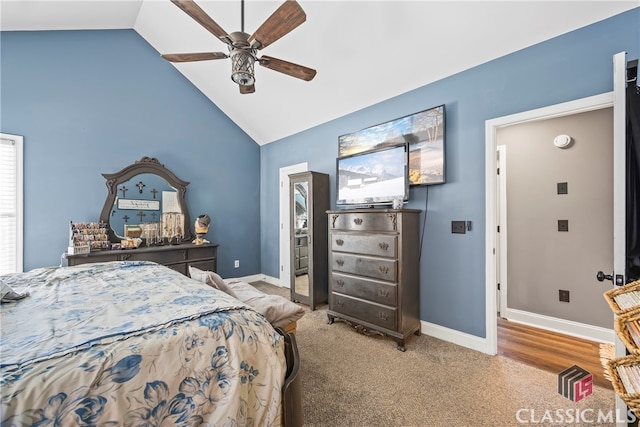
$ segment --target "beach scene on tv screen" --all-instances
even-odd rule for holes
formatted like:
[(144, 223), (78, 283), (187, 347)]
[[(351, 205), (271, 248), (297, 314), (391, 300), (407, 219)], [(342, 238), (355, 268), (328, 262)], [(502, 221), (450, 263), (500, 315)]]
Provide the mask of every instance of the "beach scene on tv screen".
[(398, 149), (386, 150), (348, 158), (340, 159), (338, 174), (339, 176), (338, 201), (346, 203), (364, 203), (389, 202), (396, 198), (404, 198), (406, 185), (405, 178), (405, 160), (406, 154), (403, 147)]

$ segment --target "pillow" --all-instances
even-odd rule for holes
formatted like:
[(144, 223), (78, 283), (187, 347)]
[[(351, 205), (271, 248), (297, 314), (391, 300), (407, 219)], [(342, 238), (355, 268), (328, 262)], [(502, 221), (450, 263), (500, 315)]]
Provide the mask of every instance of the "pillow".
[(225, 281), (216, 273), (212, 271), (207, 271), (207, 280), (205, 283), (212, 285), (233, 297), (237, 298), (237, 296), (232, 289), (228, 287)]
[(237, 295), (231, 290), (220, 276), (216, 273), (212, 271), (204, 271), (191, 266), (189, 266), (190, 277), (224, 292), (233, 297), (237, 299)]
[(301, 318), (305, 312), (304, 308), (289, 300), (279, 295), (274, 295), (263, 293), (248, 283), (236, 280), (229, 280), (225, 283), (236, 293), (238, 299), (247, 304), (266, 317), (267, 320), (275, 327), (283, 327)]
[(206, 271), (193, 267), (189, 265), (188, 270), (189, 268), (189, 276), (193, 279), (203, 283), (207, 283), (207, 278)]

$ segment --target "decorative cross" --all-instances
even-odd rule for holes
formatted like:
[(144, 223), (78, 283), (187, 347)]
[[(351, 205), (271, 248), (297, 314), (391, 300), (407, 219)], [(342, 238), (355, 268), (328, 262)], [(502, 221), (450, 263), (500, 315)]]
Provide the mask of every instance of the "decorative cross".
[(157, 191), (155, 188), (150, 191), (152, 193), (153, 197), (153, 199), (156, 199), (156, 194), (158, 193), (158, 189)]
[(157, 214), (156, 212), (155, 212), (153, 212), (150, 214), (155, 221)]
[(140, 222), (142, 222), (144, 216), (146, 216), (146, 214), (142, 211), (138, 211), (140, 212), (136, 215), (140, 217)]
[(122, 192), (122, 197), (124, 198), (126, 194), (126, 190), (127, 192), (128, 190), (125, 186), (121, 186), (123, 187), (119, 190)]
[(139, 188), (138, 189), (140, 194), (142, 194), (143, 190), (143, 189), (145, 186), (146, 185), (141, 182), (143, 181), (141, 181), (135, 185)]
[(123, 218), (126, 224), (128, 222), (128, 218), (129, 219), (131, 218), (127, 216), (129, 215), (125, 215), (124, 217), (123, 215)]
[(116, 209), (112, 210), (111, 214), (112, 218), (116, 213), (116, 210), (114, 210)]

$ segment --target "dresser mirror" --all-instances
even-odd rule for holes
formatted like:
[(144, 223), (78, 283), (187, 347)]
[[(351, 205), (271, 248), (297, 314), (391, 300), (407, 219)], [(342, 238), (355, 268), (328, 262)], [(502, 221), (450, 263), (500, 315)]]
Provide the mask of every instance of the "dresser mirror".
[(149, 243), (179, 243), (191, 241), (190, 218), (185, 199), (186, 187), (189, 183), (178, 178), (155, 158), (145, 157), (115, 173), (101, 175), (105, 177), (108, 194), (99, 220), (109, 224), (109, 238), (113, 243), (128, 237), (142, 237)]
[(327, 273), (327, 216), (326, 212), (329, 208), (329, 175), (320, 173), (308, 171), (289, 175), (290, 187), (291, 273), (291, 300), (308, 304), (313, 311), (316, 305), (327, 301)]

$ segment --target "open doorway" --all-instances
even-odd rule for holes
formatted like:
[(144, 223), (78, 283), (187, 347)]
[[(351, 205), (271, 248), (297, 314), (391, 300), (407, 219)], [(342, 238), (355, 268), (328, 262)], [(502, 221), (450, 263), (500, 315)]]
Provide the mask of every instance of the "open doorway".
[(576, 363), (593, 373), (595, 384), (611, 388), (610, 382), (602, 374), (599, 351), (599, 342), (614, 342), (611, 312), (602, 294), (610, 285), (598, 283), (594, 274), (599, 265), (613, 265), (613, 195), (613, 107), (605, 98), (594, 98), (582, 103), (570, 103), (550, 114), (548, 109), (539, 110), (504, 122), (493, 129), (496, 147), (495, 212), (495, 288), (497, 353), (552, 372), (557, 372)]
[[(506, 229), (498, 222), (497, 197), (497, 151), (499, 130), (508, 129), (512, 126), (528, 124), (610, 108), (613, 104), (613, 93), (608, 93), (513, 115), (487, 121), (486, 128), (486, 196), (486, 215), (487, 249), (486, 282), (487, 292), (486, 296), (487, 316), (487, 352), (491, 354), (497, 354), (497, 314), (502, 297), (496, 298), (497, 290), (497, 277), (501, 279), (501, 291), (505, 290), (508, 299), (508, 283), (503, 284), (504, 278), (498, 274), (498, 266), (505, 267), (505, 259), (498, 263), (501, 255), (497, 250), (504, 254), (510, 253), (509, 241), (503, 239), (505, 244), (498, 246), (496, 242), (499, 236), (498, 229), (498, 224), (502, 233)], [(552, 311), (537, 317), (537, 321), (549, 321), (558, 317)], [(535, 265), (531, 265), (529, 272), (543, 278), (546, 272), (535, 270)], [(595, 329), (600, 333), (610, 334), (610, 339), (613, 339), (613, 331), (607, 332), (608, 328), (600, 327)], [(550, 182), (555, 186), (561, 180), (555, 179)], [(567, 219), (558, 217), (553, 220), (557, 228), (557, 220)], [(602, 293), (607, 289), (598, 289), (602, 300)], [(511, 159), (511, 154), (507, 149), (507, 158)], [(594, 277), (594, 273), (589, 271), (589, 277)], [(579, 320), (572, 323), (579, 324), (583, 323)], [(610, 327), (612, 327), (612, 320), (609, 316)], [(552, 137), (548, 144), (554, 144)], [(544, 176), (544, 168), (539, 175)], [(558, 299), (558, 289), (554, 297)], [(598, 266), (590, 266), (591, 270)], [(555, 287), (563, 285), (555, 283)], [(524, 308), (521, 312), (527, 312)], [(559, 131), (556, 135), (563, 133)]]

